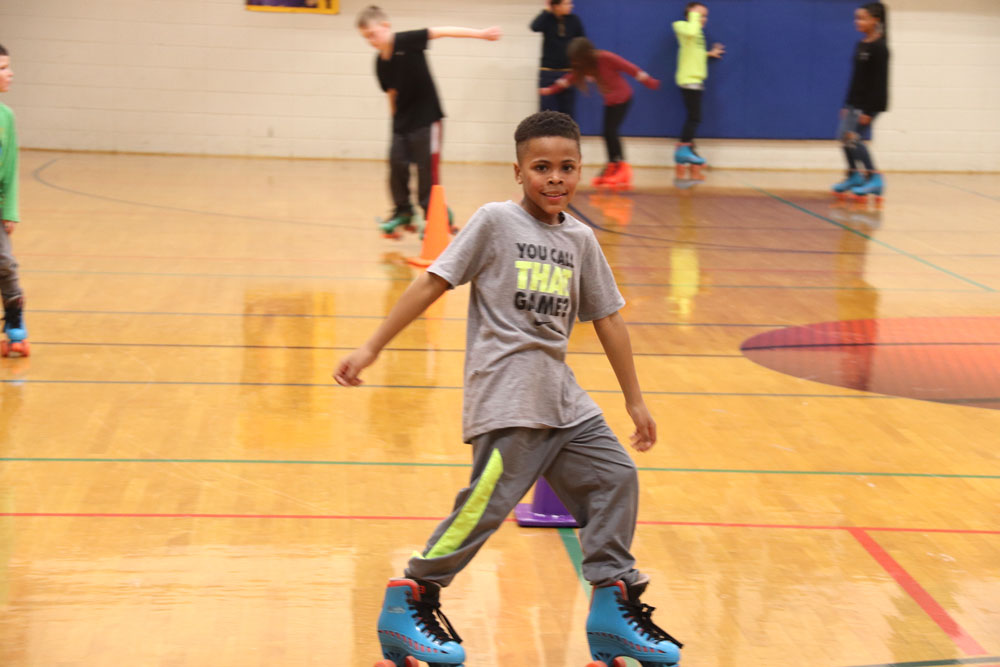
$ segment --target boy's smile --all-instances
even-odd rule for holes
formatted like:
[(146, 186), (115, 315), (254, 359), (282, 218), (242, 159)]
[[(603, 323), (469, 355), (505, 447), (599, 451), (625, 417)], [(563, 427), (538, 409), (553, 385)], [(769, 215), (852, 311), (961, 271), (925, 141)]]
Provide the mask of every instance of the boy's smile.
[(515, 178), (523, 187), (524, 196), (521, 205), (527, 212), (537, 219), (548, 224), (558, 224), (559, 214), (567, 208), (574, 194), (580, 178), (580, 154), (578, 144), (575, 140), (559, 136), (535, 137), (527, 142), (515, 166)]

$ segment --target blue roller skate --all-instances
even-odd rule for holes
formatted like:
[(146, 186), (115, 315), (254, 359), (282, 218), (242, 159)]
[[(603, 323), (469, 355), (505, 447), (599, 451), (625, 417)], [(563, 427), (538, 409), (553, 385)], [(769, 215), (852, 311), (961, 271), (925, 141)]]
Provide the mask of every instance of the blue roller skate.
[(884, 182), (879, 172), (871, 172), (867, 180), (860, 185), (851, 189), (851, 192), (857, 202), (864, 202), (870, 194), (873, 196), (877, 205), (882, 204), (882, 195), (884, 188)]
[(691, 143), (679, 143), (676, 148), (674, 157), (676, 165), (676, 177), (677, 181), (694, 180), (699, 181), (704, 179), (702, 172), (702, 166), (706, 163), (705, 159), (695, 153)]
[[(418, 667), (418, 661), (425, 662), (431, 667), (462, 667), (465, 657), (460, 638), (440, 609), (439, 597), (440, 587), (434, 583), (402, 578), (389, 580), (378, 624), (378, 633), (384, 660), (378, 662), (374, 667)], [(442, 628), (441, 621), (447, 629)]]
[(661, 667), (679, 663), (682, 644), (656, 625), (651, 618), (653, 607), (640, 602), (639, 598), (648, 584), (646, 580), (629, 586), (621, 580), (609, 586), (594, 588), (586, 626), (590, 651), (595, 662), (591, 662), (587, 667), (625, 667), (625, 658), (634, 658), (644, 667)]
[(833, 185), (831, 189), (839, 198), (845, 197), (847, 193), (856, 187), (863, 185), (865, 181), (864, 176), (857, 170), (851, 170), (845, 179)]
[(375, 218), (379, 229), (385, 238), (399, 239), (401, 235), (400, 228), (406, 231), (415, 232), (416, 226), (413, 221), (413, 216), (412, 212), (409, 213), (396, 211), (390, 219), (384, 220), (380, 218)]
[(26, 357), (30, 355), (30, 346), (27, 340), (27, 331), (23, 321), (23, 297), (17, 297), (4, 304), (4, 326), (3, 331), (7, 338), (0, 341), (0, 356), (5, 357), (15, 354)]

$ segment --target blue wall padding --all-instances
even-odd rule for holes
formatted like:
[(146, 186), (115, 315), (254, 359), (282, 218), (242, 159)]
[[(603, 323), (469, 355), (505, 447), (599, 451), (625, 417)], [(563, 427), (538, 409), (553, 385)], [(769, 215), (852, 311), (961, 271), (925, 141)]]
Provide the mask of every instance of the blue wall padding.
[[(699, 137), (731, 138), (832, 139), (849, 80), (854, 45), (862, 36), (853, 29), (853, 13), (861, 0), (708, 0), (710, 15), (706, 30), (707, 46), (720, 41), (726, 46), (726, 54), (720, 62), (710, 58)], [(621, 133), (627, 136), (677, 137), (684, 119), (684, 106), (674, 79), (678, 43), (671, 24), (682, 17), (687, 0), (575, 0), (575, 12), (581, 17), (588, 36), (597, 48), (615, 52), (662, 81), (661, 89), (653, 92), (629, 78), (635, 94)], [(588, 95), (578, 95), (577, 118), (585, 135), (596, 135), (602, 132), (603, 101), (593, 85)]]

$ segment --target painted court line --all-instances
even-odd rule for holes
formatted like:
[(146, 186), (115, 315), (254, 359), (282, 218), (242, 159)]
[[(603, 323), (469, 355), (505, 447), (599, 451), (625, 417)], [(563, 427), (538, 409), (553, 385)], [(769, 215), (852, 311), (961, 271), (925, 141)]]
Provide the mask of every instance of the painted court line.
[[(135, 386), (190, 386), (223, 387), (239, 386), (260, 387), (308, 388), (339, 387), (335, 382), (300, 383), (260, 382), (186, 381), (138, 380), (60, 379), (41, 379), (20, 378), (0, 380), (0, 384), (23, 385), (35, 384), (44, 385), (62, 384), (69, 385), (112, 385)], [(649, 390), (642, 393), (653, 396), (700, 396), (733, 397), (843, 399), (868, 400), (913, 400), (905, 397), (868, 394), (757, 393), (751, 392), (705, 392), (661, 391)], [(463, 386), (405, 385), (386, 385), (364, 384), (354, 390), (375, 389), (423, 390), (435, 391), (440, 390), (458, 391), (463, 390)], [(590, 394), (620, 394), (620, 389), (585, 389)], [(956, 398), (950, 400), (961, 402), (967, 399)]]
[[(0, 462), (61, 463), (162, 463), (278, 465), (309, 465), (363, 467), (458, 468), (472, 468), (470, 463), (395, 461), (304, 460), (254, 459), (147, 458), (129, 457), (99, 458), (95, 457), (0, 457)], [(991, 479), (1000, 480), (1000, 474), (925, 473), (882, 471), (838, 471), (804, 470), (741, 469), (662, 467), (637, 467), (640, 472), (662, 472), (708, 474), (742, 474), (796, 476), (889, 477), (943, 479)]]
[[(307, 514), (249, 514), (227, 513), (96, 513), (62, 512), (1, 512), (0, 517), (39, 518), (49, 517), (54, 518), (181, 518), (299, 520), (303, 519), (336, 521), (345, 520), (380, 521), (442, 521), (447, 517), (441, 516), (367, 515)], [(888, 532), (901, 533), (926, 533), (1000, 535), (1000, 530), (936, 528), (917, 527), (813, 525), (803, 524), (779, 524), (723, 522), (671, 521), (639, 520), (637, 524), (644, 525), (699, 527), (724, 527), (729, 528), (840, 531)], [(507, 522), (513, 522), (514, 518), (508, 518)]]
[(984, 667), (1000, 667), (1000, 656), (989, 656), (985, 657), (931, 660), (904, 662), (884, 663), (856, 666), (854, 667), (934, 667), (952, 665), (984, 665)]
[(745, 185), (773, 199), (802, 212), (826, 222), (913, 260), (923, 264), (939, 272), (943, 273), (961, 281), (979, 288), (988, 292), (996, 292), (997, 290), (987, 285), (978, 282), (933, 263), (917, 255), (901, 249), (880, 240), (870, 235), (853, 228), (768, 191), (750, 184)]
[(951, 616), (895, 559), (864, 530), (856, 528), (847, 528), (848, 532), (857, 539), (866, 550), (896, 581), (924, 611), (952, 640), (966, 655), (973, 656), (985, 655), (987, 651), (956, 622)]

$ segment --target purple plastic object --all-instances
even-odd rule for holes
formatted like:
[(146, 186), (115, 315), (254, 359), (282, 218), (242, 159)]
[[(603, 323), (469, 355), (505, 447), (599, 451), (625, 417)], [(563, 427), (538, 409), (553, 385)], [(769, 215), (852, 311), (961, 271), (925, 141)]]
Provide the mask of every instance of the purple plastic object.
[(543, 478), (539, 478), (536, 484), (532, 503), (520, 503), (515, 509), (515, 517), (518, 525), (530, 527), (577, 527), (578, 524)]

